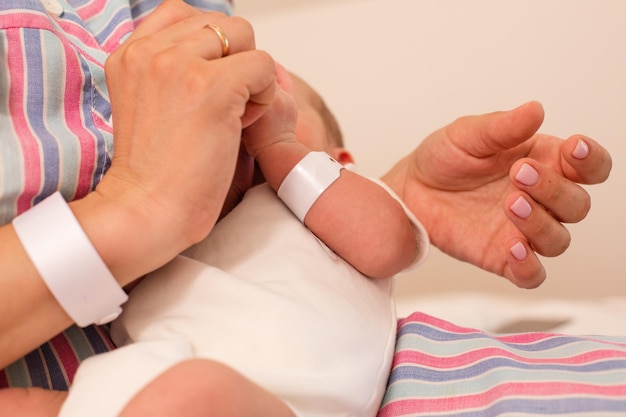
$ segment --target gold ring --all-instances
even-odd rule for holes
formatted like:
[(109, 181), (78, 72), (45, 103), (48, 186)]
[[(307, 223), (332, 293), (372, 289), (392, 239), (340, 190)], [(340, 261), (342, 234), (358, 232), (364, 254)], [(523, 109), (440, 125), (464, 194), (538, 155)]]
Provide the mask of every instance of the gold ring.
[(222, 57), (227, 56), (229, 53), (229, 41), (224, 32), (220, 27), (214, 24), (208, 24), (203, 27), (210, 29), (214, 31), (218, 37), (222, 45)]

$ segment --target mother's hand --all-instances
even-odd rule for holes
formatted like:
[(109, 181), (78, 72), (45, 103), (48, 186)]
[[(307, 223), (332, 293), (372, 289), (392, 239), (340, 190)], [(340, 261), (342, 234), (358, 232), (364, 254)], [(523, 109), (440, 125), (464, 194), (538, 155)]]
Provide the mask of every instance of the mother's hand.
[(539, 103), (532, 102), (510, 111), (461, 118), (427, 137), (417, 149), (398, 163), (384, 178), (404, 200), (426, 227), (433, 243), (444, 252), (507, 278), (518, 286), (528, 288), (539, 286), (547, 274), (536, 254), (556, 256), (566, 251), (571, 237), (562, 223), (578, 222), (586, 216), (590, 206), (589, 194), (577, 184), (592, 184), (606, 181), (611, 168), (611, 158), (607, 151), (592, 139), (577, 134), (566, 140), (536, 133), (543, 121), (543, 109)]
[[(115, 152), (111, 167), (98, 186), (94, 194), (123, 208), (117, 223), (121, 224), (119, 240), (136, 250), (137, 265), (133, 272), (123, 271), (136, 277), (162, 264), (190, 245), (205, 237), (214, 225), (231, 182), (238, 154), (242, 129), (258, 118), (272, 102), (276, 86), (274, 62), (268, 54), (255, 50), (253, 29), (245, 20), (216, 13), (201, 13), (179, 1), (167, 0), (111, 55), (106, 64), (107, 82), (111, 98), (114, 126)], [(208, 24), (218, 25), (229, 40), (230, 54), (222, 59), (222, 43), (217, 34)]]

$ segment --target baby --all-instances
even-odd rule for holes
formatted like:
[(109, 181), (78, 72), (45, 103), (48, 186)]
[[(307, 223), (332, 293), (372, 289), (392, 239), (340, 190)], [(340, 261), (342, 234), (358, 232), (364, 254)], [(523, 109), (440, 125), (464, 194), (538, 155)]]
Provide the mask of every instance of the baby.
[[(211, 374), (224, 375), (219, 397), (203, 410), (208, 413), (229, 407), (225, 415), (336, 416), (375, 416), (385, 390), (395, 343), (396, 317), (392, 294), (394, 274), (419, 263), (425, 257), (428, 245), (426, 232), (404, 206), (383, 186), (337, 164), (351, 165), (352, 157), (343, 147), (338, 125), (318, 94), (302, 80), (277, 69), (282, 90), (278, 92), (272, 109), (243, 134), (243, 143), (265, 180), (246, 191), (242, 200), (220, 220), (208, 238), (144, 279), (133, 291), (121, 317), (112, 324), (112, 336), (119, 349), (90, 359), (81, 365), (60, 416), (111, 416), (148, 415), (169, 392), (162, 393), (159, 382), (171, 367), (191, 359), (203, 359)], [(324, 150), (329, 164), (336, 164), (340, 173), (299, 220), (277, 195), (284, 180), (303, 160)], [(237, 172), (237, 178), (246, 178), (246, 173)], [(236, 383), (228, 384), (234, 374)]]

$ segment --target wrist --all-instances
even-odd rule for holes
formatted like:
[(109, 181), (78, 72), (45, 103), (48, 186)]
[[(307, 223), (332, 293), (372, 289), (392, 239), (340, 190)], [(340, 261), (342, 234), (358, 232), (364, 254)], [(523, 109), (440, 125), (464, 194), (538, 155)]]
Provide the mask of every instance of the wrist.
[(93, 324), (103, 324), (112, 320), (121, 313), (121, 305), (126, 302), (128, 297), (110, 271), (81, 226), (73, 212), (58, 191), (29, 210), (16, 217), (12, 223), (16, 234), (41, 279), (68, 316), (81, 327)]
[[(155, 210), (150, 209), (149, 204), (142, 204), (139, 199), (131, 200), (121, 195), (115, 198), (111, 198), (105, 193), (96, 190), (84, 198), (70, 203), (71, 208), (78, 221), (97, 251), (121, 286), (125, 286), (140, 277), (164, 264), (188, 246), (180, 235), (175, 235), (176, 239), (165, 239), (167, 222), (157, 215)], [(162, 242), (168, 242), (167, 247)]]
[[(134, 169), (126, 167), (121, 162), (116, 168), (115, 161), (95, 190), (94, 195), (99, 195), (115, 208), (115, 213), (120, 216), (118, 224), (131, 226), (146, 236), (143, 240), (153, 239), (152, 245), (161, 248), (172, 257), (183, 250), (205, 238), (217, 221), (231, 184), (235, 167), (234, 158), (232, 165), (228, 163), (230, 155), (216, 155), (214, 160), (208, 162), (208, 168), (199, 172), (194, 166), (179, 175), (168, 173), (164, 169), (156, 173), (146, 174), (144, 169)], [(121, 233), (126, 234), (122, 228)]]
[(303, 224), (309, 211), (321, 195), (340, 177), (343, 166), (323, 151), (313, 151), (306, 154), (292, 169), (283, 180), (277, 191), (278, 196), (296, 216)]
[(298, 142), (279, 142), (264, 148), (255, 158), (266, 180), (275, 191), (277, 191), (284, 179), (298, 162), (302, 160), (311, 150), (304, 145)]

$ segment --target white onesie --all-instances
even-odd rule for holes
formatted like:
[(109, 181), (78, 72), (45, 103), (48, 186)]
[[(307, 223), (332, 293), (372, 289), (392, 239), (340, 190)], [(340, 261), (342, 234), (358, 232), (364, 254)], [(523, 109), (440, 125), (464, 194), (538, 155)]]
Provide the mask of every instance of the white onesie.
[[(299, 417), (347, 416), (362, 417), (375, 416), (385, 389), (395, 345), (396, 319), (393, 297), (393, 280), (370, 279), (362, 275), (318, 240), (286, 207), (266, 183), (248, 190), (243, 200), (231, 213), (218, 223), (208, 238), (153, 273), (135, 288), (120, 317), (112, 325), (112, 336), (119, 349), (88, 359), (80, 367), (60, 417), (112, 417), (118, 415), (133, 396), (158, 375), (176, 363), (192, 357), (210, 358), (228, 365), (285, 401)], [(428, 245), (426, 232), (405, 208), (414, 225), (422, 248), (415, 265), (425, 258)]]

